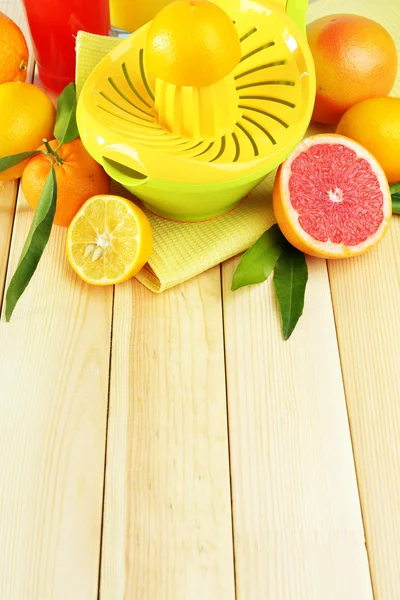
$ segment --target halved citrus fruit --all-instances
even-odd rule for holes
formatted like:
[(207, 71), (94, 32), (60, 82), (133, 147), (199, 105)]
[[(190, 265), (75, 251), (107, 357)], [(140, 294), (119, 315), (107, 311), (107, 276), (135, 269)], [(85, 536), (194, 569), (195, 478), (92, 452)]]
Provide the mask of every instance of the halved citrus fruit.
[(150, 223), (143, 211), (133, 203), (121, 197), (110, 195), (99, 195), (91, 198), (84, 204), (75, 216), (68, 229), (66, 247), (67, 257), (72, 267), (83, 280), (91, 284), (100, 286), (117, 284), (126, 280), (138, 273), (148, 260), (152, 251), (152, 232)]
[(219, 6), (207, 0), (175, 0), (163, 8), (155, 17), (150, 25), (146, 40), (145, 53), (146, 66), (155, 76), (169, 83), (179, 86), (200, 87), (212, 85), (226, 76), (236, 67), (241, 58), (241, 49), (239, 36), (233, 23), (225, 11)]
[(358, 255), (370, 249), (380, 241), (388, 229), (392, 211), (390, 190), (384, 171), (373, 156), (359, 144), (345, 137), (334, 134), (319, 134), (303, 140), (297, 148), (278, 170), (273, 191), (274, 212), (280, 229), (289, 242), (303, 252), (314, 256), (326, 258), (343, 258)]

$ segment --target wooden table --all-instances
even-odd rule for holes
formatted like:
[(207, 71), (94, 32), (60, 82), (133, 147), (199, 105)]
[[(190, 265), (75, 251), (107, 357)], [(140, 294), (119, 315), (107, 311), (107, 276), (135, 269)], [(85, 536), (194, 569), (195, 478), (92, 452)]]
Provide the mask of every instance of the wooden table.
[[(113, 289), (95, 289), (73, 276), (64, 255), (65, 231), (55, 227), (41, 265), (9, 324), (0, 323), (0, 600), (94, 600), (100, 594), (101, 600), (371, 600), (398, 600), (400, 596), (400, 448), (399, 435), (400, 361), (400, 217), (396, 217), (384, 242), (367, 256), (342, 262), (308, 259), (310, 275), (304, 315), (289, 343), (282, 342), (278, 313), (270, 282), (232, 293), (229, 285), (239, 259), (233, 259), (162, 295), (154, 295), (134, 280)], [(0, 187), (0, 299), (18, 258), (33, 215), (14, 181)], [(18, 0), (0, 0), (0, 8), (27, 30)]]

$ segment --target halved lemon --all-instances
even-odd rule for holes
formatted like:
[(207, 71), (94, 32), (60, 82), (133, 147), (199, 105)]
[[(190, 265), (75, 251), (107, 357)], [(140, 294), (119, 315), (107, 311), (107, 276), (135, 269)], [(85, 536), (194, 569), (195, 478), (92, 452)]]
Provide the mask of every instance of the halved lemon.
[(148, 260), (152, 251), (152, 231), (150, 223), (143, 211), (133, 203), (121, 197), (110, 195), (99, 195), (91, 198), (82, 206), (72, 221), (68, 229), (66, 247), (67, 257), (72, 267), (81, 278), (88, 283), (99, 286), (111, 285), (123, 282), (129, 279), (139, 272)]

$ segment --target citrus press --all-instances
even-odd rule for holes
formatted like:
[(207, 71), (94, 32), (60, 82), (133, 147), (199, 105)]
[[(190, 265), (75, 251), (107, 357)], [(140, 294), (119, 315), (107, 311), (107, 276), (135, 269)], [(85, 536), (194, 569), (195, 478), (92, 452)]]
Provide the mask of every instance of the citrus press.
[(77, 118), (81, 138), (89, 153), (102, 165), (109, 175), (142, 201), (149, 210), (163, 217), (179, 221), (200, 221), (220, 215), (234, 208), (266, 175), (283, 162), (301, 140), (310, 122), (316, 91), (314, 65), (305, 34), (305, 19), (307, 0), (272, 0), (268, 2), (251, 0), (220, 0), (219, 4), (236, 29), (240, 51), (232, 70), (210, 85), (193, 86), (188, 78), (187, 85), (175, 85), (149, 70), (146, 58), (146, 42), (152, 23), (145, 25), (119, 44), (98, 64), (85, 83), (78, 102)]

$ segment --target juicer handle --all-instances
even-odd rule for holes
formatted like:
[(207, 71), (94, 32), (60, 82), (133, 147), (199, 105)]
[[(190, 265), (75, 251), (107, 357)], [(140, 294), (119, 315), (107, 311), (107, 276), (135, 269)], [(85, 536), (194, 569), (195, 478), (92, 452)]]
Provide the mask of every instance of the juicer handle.
[(299, 27), (302, 32), (305, 32), (306, 20), (306, 16), (308, 4), (308, 0), (254, 0), (258, 3), (265, 6), (270, 7), (276, 8), (287, 14), (295, 24)]
[(306, 29), (306, 19), (308, 4), (308, 0), (287, 0), (286, 5), (286, 13), (291, 19), (299, 28), (299, 29), (305, 33)]
[(113, 179), (125, 187), (135, 187), (143, 185), (148, 180), (148, 176), (144, 173), (142, 165), (133, 157), (112, 149), (103, 152), (102, 165), (107, 174)]

